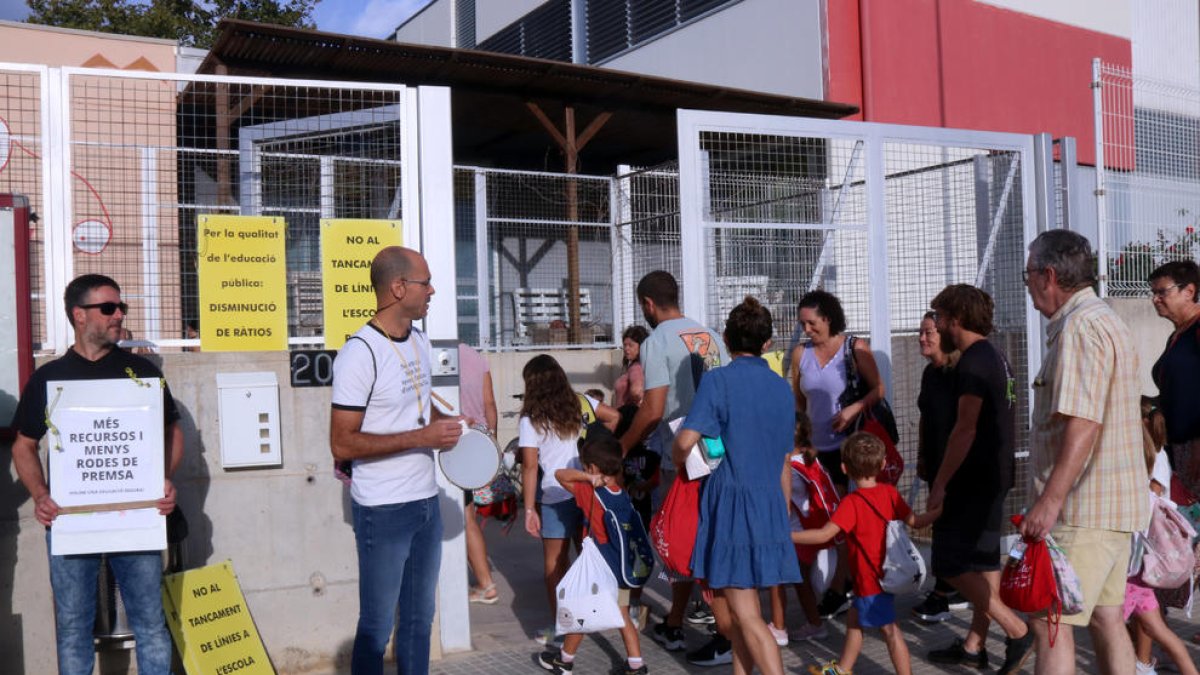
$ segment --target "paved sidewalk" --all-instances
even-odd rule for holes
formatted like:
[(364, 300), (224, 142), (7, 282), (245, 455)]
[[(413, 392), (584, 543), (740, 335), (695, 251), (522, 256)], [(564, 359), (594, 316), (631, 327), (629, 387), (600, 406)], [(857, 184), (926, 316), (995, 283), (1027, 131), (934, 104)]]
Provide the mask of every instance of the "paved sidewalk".
[[(448, 655), (432, 664), (435, 675), (463, 675), (481, 673), (501, 675), (531, 675), (543, 671), (536, 665), (536, 655), (543, 649), (530, 638), (538, 629), (552, 625), (548, 602), (543, 589), (540, 542), (516, 527), (507, 536), (492, 522), (484, 529), (501, 601), (494, 605), (471, 605), (471, 616), (474, 651)], [(915, 596), (899, 599), (897, 608), (912, 657), (913, 673), (979, 672), (965, 667), (951, 668), (929, 664), (924, 655), (931, 649), (940, 647), (965, 634), (971, 613), (959, 611), (949, 622), (931, 625), (910, 618), (909, 608), (921, 599)], [(790, 645), (782, 649), (786, 673), (807, 673), (809, 665), (838, 656), (844, 640), (844, 616), (827, 624), (831, 633), (827, 640)], [(604, 673), (624, 659), (624, 649), (618, 632), (588, 636), (578, 654), (574, 673), (592, 675)], [(687, 664), (682, 652), (666, 652), (643, 630), (641, 648), (650, 673), (729, 673), (730, 665), (706, 668)], [(893, 672), (884, 643), (877, 633), (867, 635), (863, 652), (853, 672), (862, 675)], [(651, 608), (651, 624), (658, 621), (668, 606), (667, 585), (657, 579), (647, 590), (645, 601)], [(1190, 637), (1200, 629), (1200, 614), (1189, 622), (1176, 610), (1169, 623), (1187, 641), (1192, 658), (1200, 661), (1200, 646), (1190, 643)], [(1078, 673), (1099, 672), (1087, 632), (1078, 630)], [(987, 645), (993, 669), (1003, 661), (1003, 637), (994, 629)], [(684, 624), (690, 649), (700, 647), (707, 639), (707, 633)], [(793, 593), (789, 593), (789, 622), (800, 622), (800, 611)], [(1032, 657), (1023, 672), (1032, 673)], [(763, 595), (764, 611), (768, 611), (767, 598)]]

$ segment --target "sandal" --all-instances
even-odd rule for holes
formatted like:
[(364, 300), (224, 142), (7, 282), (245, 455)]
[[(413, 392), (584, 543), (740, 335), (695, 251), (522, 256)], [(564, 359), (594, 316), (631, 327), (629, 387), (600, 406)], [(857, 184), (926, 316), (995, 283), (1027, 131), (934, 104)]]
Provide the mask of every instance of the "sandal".
[(497, 603), (499, 600), (499, 594), (494, 583), (482, 588), (477, 587), (470, 589), (469, 598), (469, 602), (490, 605)]

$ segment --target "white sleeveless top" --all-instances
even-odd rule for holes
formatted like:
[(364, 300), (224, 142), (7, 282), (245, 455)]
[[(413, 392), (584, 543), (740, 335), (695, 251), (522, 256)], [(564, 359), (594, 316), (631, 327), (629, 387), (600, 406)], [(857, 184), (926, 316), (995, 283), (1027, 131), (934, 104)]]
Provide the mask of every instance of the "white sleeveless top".
[(806, 345), (801, 358), (799, 369), (801, 377), (800, 386), (807, 399), (807, 411), (813, 427), (812, 437), (813, 447), (822, 452), (831, 452), (839, 449), (845, 435), (832, 430), (832, 419), (841, 409), (838, 399), (846, 388), (845, 347), (839, 348), (831, 360), (823, 368), (819, 364), (814, 350), (810, 345)]

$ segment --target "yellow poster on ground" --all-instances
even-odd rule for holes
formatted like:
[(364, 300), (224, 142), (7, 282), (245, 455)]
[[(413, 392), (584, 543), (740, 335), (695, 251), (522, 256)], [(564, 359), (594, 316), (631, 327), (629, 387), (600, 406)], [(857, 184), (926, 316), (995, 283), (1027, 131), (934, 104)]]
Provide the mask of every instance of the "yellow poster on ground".
[(201, 351), (284, 351), (288, 349), (285, 226), (284, 218), (228, 215), (200, 215), (197, 232)]
[(377, 253), (385, 247), (402, 245), (401, 220), (350, 219), (321, 219), (321, 242), (325, 349), (339, 349), (351, 335), (365, 324), (374, 314), (376, 299), (370, 283), (370, 265)]
[(274, 670), (253, 620), (230, 561), (164, 576), (162, 591), (168, 624), (187, 674), (247, 675), (274, 674)]

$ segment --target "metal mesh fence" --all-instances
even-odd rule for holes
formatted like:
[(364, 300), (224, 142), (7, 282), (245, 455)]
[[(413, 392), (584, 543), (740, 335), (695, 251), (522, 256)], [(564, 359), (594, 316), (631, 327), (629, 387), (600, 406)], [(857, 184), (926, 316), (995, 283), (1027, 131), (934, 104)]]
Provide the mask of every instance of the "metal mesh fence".
[[(1029, 392), (1026, 326), (1026, 296), (1021, 276), (1024, 260), (1020, 160), (1016, 153), (991, 150), (889, 142), (885, 147), (885, 198), (888, 222), (889, 298), (892, 341), (892, 390), (889, 394), (901, 433), (900, 451), (915, 468), (919, 415), (916, 403), (926, 362), (920, 355), (916, 332), (932, 298), (949, 284), (963, 283), (977, 285), (993, 296), (995, 330), (988, 338), (1008, 356), (1018, 392)], [(1027, 505), (1028, 426), (1019, 422), (1014, 434), (1018, 457), (1016, 483), (1007, 500), (1010, 514)], [(1027, 395), (1017, 399), (1016, 420), (1027, 420), (1031, 403)], [(900, 487), (905, 495), (916, 477), (914, 472), (906, 472)]]
[[(194, 347), (199, 315), (197, 221), (201, 214), (281, 216), (285, 219), (289, 334), (292, 344), (319, 343), (323, 332), (319, 230), (321, 218), (402, 218), (401, 180), (401, 88), (379, 89), (324, 86), (231, 78), (145, 77), (85, 72), (67, 73), (68, 99), (56, 103), (69, 113), (64, 156), (69, 162), (73, 275), (102, 272), (118, 281), (131, 308), (125, 324), (130, 338), (170, 347)], [(27, 182), (20, 187), (38, 203), (42, 186)], [(35, 295), (44, 292), (44, 275), (34, 274)], [(1, 105), (10, 109), (24, 99), (10, 94)], [(38, 129), (22, 128), (22, 138), (37, 139)], [(41, 347), (46, 334), (35, 331), (35, 347)]]
[[(920, 356), (916, 333), (932, 298), (948, 284), (967, 283), (983, 287), (995, 300), (995, 330), (990, 339), (1009, 357), (1017, 392), (1029, 392), (1026, 299), (1021, 273), (1024, 260), (1023, 154), (1010, 150), (936, 142), (920, 143), (870, 139), (883, 144), (882, 220), (886, 223), (886, 239), (875, 240), (868, 227), (870, 199), (864, 139), (763, 133), (704, 130), (698, 132), (703, 196), (707, 325), (721, 327), (729, 310), (749, 293), (773, 310), (777, 342), (793, 334), (796, 302), (808, 289), (821, 287), (837, 295), (843, 304), (850, 334), (870, 334), (872, 301), (886, 297), (890, 349), (876, 347), (876, 355), (890, 354), (891, 388), (888, 393), (901, 431), (900, 450), (909, 465), (900, 488), (907, 495), (915, 480), (918, 412), (916, 402), (926, 361)], [(1015, 511), (1026, 502), (1029, 398), (1018, 397), (1016, 440), (1018, 456), (1017, 483), (1009, 498), (1009, 511)], [(876, 246), (886, 246), (888, 273), (882, 295), (871, 286), (870, 263)]]
[[(43, 214), (45, 210), (42, 195), (42, 158), (46, 152), (43, 141), (41, 92), (43, 76), (37, 72), (0, 70), (0, 171), (0, 193), (20, 194), (28, 197), (32, 214)], [(36, 280), (44, 278), (44, 233), (41, 227), (33, 227), (28, 234), (30, 246), (30, 278)], [(44, 292), (35, 282), (32, 296), (33, 332), (34, 345), (45, 341), (45, 325), (36, 318), (45, 315)]]
[(1101, 289), (1113, 297), (1149, 297), (1148, 275), (1156, 266), (1171, 260), (1196, 259), (1197, 227), (1200, 222), (1200, 89), (1135, 75), (1128, 69), (1108, 64), (1098, 64), (1095, 70), (1096, 101), (1103, 125), (1097, 138), (1097, 157), (1102, 156), (1100, 208), (1103, 250), (1099, 251), (1107, 270)]
[(658, 270), (669, 271), (677, 280), (682, 278), (679, 198), (678, 163), (673, 161), (649, 168), (628, 169), (616, 176), (615, 225), (617, 244), (614, 259), (615, 283), (621, 292), (617, 295), (626, 299), (619, 308), (620, 330), (634, 324), (646, 325), (633, 294), (636, 284), (647, 273)]
[(467, 281), (469, 292), (460, 292), (460, 329), (470, 330), (472, 325), (481, 345), (497, 349), (530, 348), (569, 344), (614, 344), (613, 265), (613, 232), (611, 216), (611, 178), (462, 167), (456, 169), (456, 200), (460, 249), (479, 251), (478, 241), (486, 241), (484, 261), (477, 254), (459, 255), (460, 278), (464, 279), (480, 265), (486, 291), (481, 297), (475, 277)]

